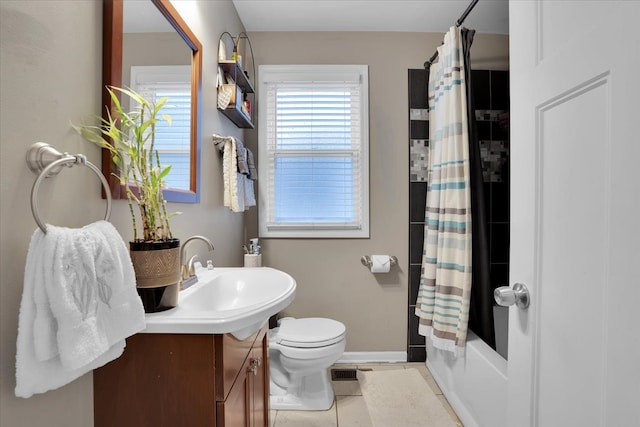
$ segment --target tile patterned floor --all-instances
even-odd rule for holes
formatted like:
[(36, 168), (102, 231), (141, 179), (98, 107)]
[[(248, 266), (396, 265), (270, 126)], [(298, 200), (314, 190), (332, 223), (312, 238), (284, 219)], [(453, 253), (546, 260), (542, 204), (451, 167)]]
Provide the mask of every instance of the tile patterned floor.
[[(357, 381), (334, 381), (333, 385), (336, 398), (333, 407), (326, 411), (271, 411), (270, 427), (372, 427), (372, 423), (363, 397)], [(406, 363), (400, 364), (394, 363), (392, 364), (378, 364), (336, 365), (335, 367), (341, 369), (371, 369), (375, 370), (407, 368), (415, 368), (422, 374), (428, 384), (451, 416), (452, 420), (459, 426), (464, 427), (445, 398), (424, 363)]]

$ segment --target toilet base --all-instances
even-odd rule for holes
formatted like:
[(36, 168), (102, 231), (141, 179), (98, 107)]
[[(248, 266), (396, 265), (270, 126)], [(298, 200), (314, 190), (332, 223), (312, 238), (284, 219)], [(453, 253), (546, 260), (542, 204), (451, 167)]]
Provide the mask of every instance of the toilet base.
[(292, 381), (292, 384), (287, 390), (270, 381), (270, 406), (272, 410), (326, 410), (332, 407), (334, 400), (334, 393), (327, 371), (323, 371)]

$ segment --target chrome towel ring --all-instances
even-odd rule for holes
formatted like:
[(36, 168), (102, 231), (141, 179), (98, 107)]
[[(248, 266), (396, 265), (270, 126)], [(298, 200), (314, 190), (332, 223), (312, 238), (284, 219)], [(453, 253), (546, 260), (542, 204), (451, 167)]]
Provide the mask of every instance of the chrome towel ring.
[(87, 160), (84, 154), (71, 155), (67, 153), (61, 153), (47, 143), (39, 142), (32, 145), (28, 151), (26, 160), (27, 164), (31, 171), (38, 174), (31, 191), (31, 207), (34, 218), (39, 228), (46, 234), (46, 224), (41, 220), (38, 209), (38, 202), (37, 197), (40, 184), (46, 178), (56, 175), (62, 170), (62, 166), (71, 167), (74, 165), (83, 165), (89, 167), (99, 178), (105, 190), (107, 205), (104, 219), (108, 221), (110, 216), (112, 200), (109, 184), (99, 168)]

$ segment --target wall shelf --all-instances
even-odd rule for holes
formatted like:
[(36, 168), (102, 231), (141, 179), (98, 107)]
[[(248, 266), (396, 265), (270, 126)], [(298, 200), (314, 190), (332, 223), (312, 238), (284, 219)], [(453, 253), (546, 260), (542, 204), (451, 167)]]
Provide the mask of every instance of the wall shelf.
[[(245, 33), (241, 33), (235, 38), (226, 31), (220, 36), (218, 58), (227, 56), (223, 48), (223, 38), (226, 34), (232, 41), (234, 54), (232, 59), (219, 59), (218, 64), (218, 110), (221, 112), (239, 128), (255, 128), (253, 121), (253, 113), (252, 109), (247, 110), (244, 101), (248, 94), (254, 94), (255, 90), (251, 82), (250, 77), (243, 68), (241, 64), (236, 60), (239, 47), (240, 40), (247, 40), (249, 47), (250, 55), (249, 59), (252, 65), (255, 79), (255, 66), (253, 60), (253, 54), (250, 42)], [(250, 105), (252, 100), (249, 100)]]
[[(228, 107), (224, 109), (218, 108), (218, 110), (224, 114), (228, 118), (239, 128), (248, 128), (253, 129), (254, 125), (251, 117), (246, 112), (242, 107), (242, 91), (238, 87), (235, 91), (235, 96), (231, 103), (229, 103)], [(236, 85), (225, 85), (230, 86), (236, 87)]]
[(223, 70), (224, 72), (236, 77), (236, 84), (242, 88), (243, 92), (248, 93), (255, 93), (254, 89), (249, 79), (248, 79), (242, 66), (235, 61), (231, 60), (226, 60), (224, 61), (219, 61), (219, 65)]

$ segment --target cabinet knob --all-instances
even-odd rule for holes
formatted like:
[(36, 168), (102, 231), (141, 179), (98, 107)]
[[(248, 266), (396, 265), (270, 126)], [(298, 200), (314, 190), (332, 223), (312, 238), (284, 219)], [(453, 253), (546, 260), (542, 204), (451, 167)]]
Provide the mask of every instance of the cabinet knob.
[(252, 359), (251, 360), (251, 365), (250, 363), (249, 371), (253, 373), (255, 377), (256, 375), (257, 377), (258, 367), (262, 365), (260, 364), (262, 363), (261, 358), (254, 358)]

